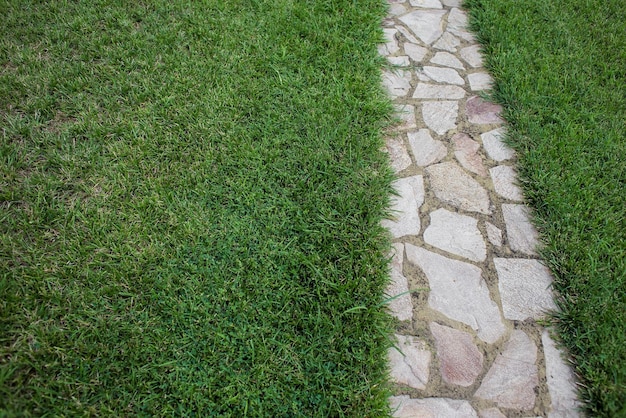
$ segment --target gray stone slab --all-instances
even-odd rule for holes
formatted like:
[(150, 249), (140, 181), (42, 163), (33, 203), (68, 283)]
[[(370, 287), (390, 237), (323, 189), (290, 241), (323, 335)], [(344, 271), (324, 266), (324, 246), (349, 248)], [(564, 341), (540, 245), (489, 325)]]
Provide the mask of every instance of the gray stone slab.
[(392, 169), (397, 173), (409, 167), (412, 162), (403, 140), (401, 137), (390, 137), (385, 139), (386, 147)]
[(474, 68), (478, 68), (483, 66), (482, 55), (480, 51), (480, 45), (473, 45), (460, 49), (460, 55), (462, 59), (463, 59)]
[(487, 192), (477, 181), (472, 178), (460, 167), (454, 163), (450, 162), (444, 162), (426, 168), (426, 173), (428, 174), (432, 188), (437, 198), (456, 207), (467, 211), (476, 212), (487, 214), (491, 214), (489, 197)]
[(398, 42), (396, 38), (398, 31), (396, 28), (383, 28), (384, 37), (386, 42), (378, 46), (378, 51), (380, 55), (387, 56), (392, 55), (399, 51), (399, 47)]
[(448, 52), (437, 52), (430, 61), (431, 63), (440, 65), (454, 68), (464, 70), (464, 67), (461, 61), (457, 59), (454, 55)]
[(406, 256), (408, 261), (422, 270), (429, 281), (430, 291), (428, 302), (431, 308), (456, 321), (462, 322), (475, 330), (479, 338), (488, 343), (494, 343), (505, 333), (506, 329), (502, 321), (498, 306), (491, 300), (488, 287), (482, 277), (481, 269), (471, 264), (447, 258), (419, 247), (406, 243), (405, 248)]
[(391, 71), (383, 70), (382, 82), (387, 91), (392, 98), (398, 98), (406, 96), (411, 88), (409, 80), (410, 80), (410, 76), (408, 71)]
[(548, 413), (548, 418), (577, 418), (581, 416), (579, 410), (581, 403), (577, 400), (576, 379), (572, 370), (561, 357), (561, 353), (550, 336), (548, 331), (544, 330), (542, 337), (542, 342), (546, 366), (546, 375), (547, 383), (551, 400), (550, 410)]
[(451, 68), (446, 68), (430, 66), (424, 66), (422, 71), (424, 75), (425, 75), (432, 80), (441, 83), (451, 84), (458, 85), (463, 85), (464, 81), (457, 71)]
[(509, 166), (498, 166), (490, 169), (489, 172), (491, 176), (496, 193), (507, 199), (515, 201), (523, 201), (523, 194), (521, 189), (517, 185), (517, 176), (514, 169)]
[(489, 90), (492, 86), (493, 80), (489, 74), (480, 72), (478, 73), (474, 73), (467, 76), (471, 91), (478, 91)]
[(396, 334), (397, 346), (389, 349), (388, 356), (388, 361), (390, 368), (391, 377), (396, 383), (408, 386), (417, 389), (425, 389), (428, 382), (431, 353), (423, 341), (415, 337)]
[(505, 318), (513, 320), (541, 319), (547, 311), (556, 309), (551, 290), (552, 279), (549, 270), (537, 260), (527, 259), (493, 258), (498, 277), (498, 284)]
[(424, 194), (423, 177), (419, 175), (399, 179), (394, 182), (394, 189), (398, 192), (399, 196), (392, 197), (392, 210), (395, 214), (395, 220), (383, 220), (382, 225), (389, 229), (393, 237), (398, 238), (408, 235), (417, 235), (420, 231), (419, 207), (424, 203)]
[(420, 99), (462, 99), (465, 95), (465, 90), (460, 87), (452, 85), (439, 85), (419, 82), (413, 94), (413, 98)]
[(460, 40), (450, 33), (446, 31), (433, 45), (434, 48), (451, 52), (456, 53), (458, 47), (461, 43)]
[(390, 278), (390, 282), (385, 292), (388, 297), (393, 298), (388, 304), (388, 308), (391, 314), (401, 321), (411, 320), (413, 309), (412, 302), (407, 279), (403, 274), (404, 246), (402, 243), (393, 243)]
[(411, 43), (405, 43), (404, 48), (405, 54), (410, 57), (413, 61), (417, 63), (421, 63), (428, 52), (428, 49), (418, 45)]
[(388, 57), (387, 59), (392, 65), (402, 67), (407, 67), (411, 64), (410, 63), (409, 57), (405, 55), (400, 55), (402, 56), (396, 56)]
[(486, 245), (482, 236), (477, 227), (477, 220), (471, 217), (451, 212), (444, 209), (440, 208), (430, 214), (430, 224), (424, 233), (424, 238), (425, 242), (445, 251), (461, 256), (473, 261), (480, 262), (486, 260)]
[(499, 124), (504, 122), (500, 116), (502, 110), (501, 106), (488, 102), (477, 96), (475, 96), (468, 99), (466, 103), (466, 112), (470, 123), (479, 124)]
[(480, 144), (472, 139), (466, 133), (457, 133), (452, 138), (452, 142), (454, 145), (454, 153), (456, 158), (465, 169), (482, 177), (486, 176), (487, 171), (483, 164), (483, 159), (479, 152), (480, 148)]
[(495, 408), (488, 408), (490, 409), (480, 410), (479, 413), (479, 417), (482, 418), (507, 418), (499, 409)]
[(413, 44), (419, 44), (420, 42), (407, 28), (401, 25), (396, 25), (395, 27), (397, 28), (400, 33), (402, 33), (407, 40), (409, 42)]
[(502, 136), (504, 135), (504, 131), (502, 128), (498, 128), (480, 135), (483, 143), (483, 146), (491, 159), (500, 162), (513, 158), (515, 156), (515, 152), (502, 141)]
[(502, 353), (497, 356), (492, 366), (483, 379), (482, 383), (475, 394), (476, 398), (493, 401), (502, 408), (529, 410), (533, 408), (536, 400), (535, 389), (538, 385), (537, 352), (536, 346), (532, 341), (523, 331), (514, 330)]
[(430, 398), (412, 399), (407, 395), (403, 396), (395, 396), (390, 398), (390, 403), (393, 414), (392, 416), (396, 418), (478, 418), (476, 412), (472, 407), (470, 403), (464, 400), (460, 400), (445, 398)]
[(503, 243), (502, 242), (502, 231), (497, 227), (489, 222), (485, 222), (485, 227), (487, 234), (488, 239), (491, 244), (497, 247), (501, 247)]
[(443, 17), (447, 12), (443, 10), (417, 10), (402, 16), (399, 18), (421, 41), (427, 45), (429, 45), (439, 38), (443, 32)]
[(482, 370), (483, 364), (483, 356), (474, 343), (471, 335), (465, 332), (431, 322), (429, 327), (434, 338), (438, 357), (440, 365), (440, 373), (445, 383), (466, 387), (472, 385)]
[(403, 121), (401, 125), (395, 127), (400, 130), (407, 130), (416, 129), (416, 125), (415, 108), (413, 105), (400, 104), (396, 104), (394, 107), (396, 115)]
[(438, 9), (442, 9), (443, 6), (439, 0), (410, 0), (410, 2), (411, 6), (423, 8)]
[(442, 0), (442, 2), (445, 6), (450, 7), (460, 7), (462, 3), (462, 0)]
[(502, 211), (506, 227), (507, 235), (510, 247), (513, 251), (529, 255), (536, 255), (536, 248), (538, 244), (538, 234), (530, 220), (529, 210), (525, 205), (513, 204), (502, 204)]
[(439, 141), (433, 139), (428, 129), (420, 129), (418, 132), (408, 132), (409, 143), (417, 166), (427, 166), (439, 161), (447, 155), (447, 150), (443, 142)]
[(407, 7), (403, 4), (399, 3), (394, 3), (390, 4), (388, 12), (389, 16), (399, 16), (404, 14), (408, 11)]
[(422, 117), (425, 123), (428, 127), (439, 135), (443, 135), (452, 129), (456, 129), (456, 123), (458, 115), (458, 102), (454, 101), (427, 101), (422, 103)]

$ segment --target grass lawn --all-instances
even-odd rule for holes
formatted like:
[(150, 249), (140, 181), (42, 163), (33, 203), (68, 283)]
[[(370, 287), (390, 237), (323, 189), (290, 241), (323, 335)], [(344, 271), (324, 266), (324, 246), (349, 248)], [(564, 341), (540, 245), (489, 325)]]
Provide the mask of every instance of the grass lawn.
[(582, 378), (580, 392), (590, 416), (626, 416), (626, 4), (621, 0), (466, 0), (474, 26), (485, 49), (487, 66), (495, 77), (494, 99), (504, 105), (511, 143), (520, 153), (520, 175), (529, 202), (535, 208), (536, 218), (545, 242), (543, 254), (556, 277), (555, 287), (561, 295), (559, 302), (562, 312), (556, 319), (562, 340), (574, 356), (577, 371)]
[(0, 415), (5, 416), (343, 416), (375, 416), (387, 413), (386, 354), (391, 319), (380, 305), (386, 281), (388, 238), (378, 223), (386, 213), (392, 178), (380, 135), (390, 116), (390, 105), (380, 86), (378, 44), (385, 7), (381, 0), (229, 0), (128, 2), (119, 0), (79, 2), (10, 0), (0, 3)]

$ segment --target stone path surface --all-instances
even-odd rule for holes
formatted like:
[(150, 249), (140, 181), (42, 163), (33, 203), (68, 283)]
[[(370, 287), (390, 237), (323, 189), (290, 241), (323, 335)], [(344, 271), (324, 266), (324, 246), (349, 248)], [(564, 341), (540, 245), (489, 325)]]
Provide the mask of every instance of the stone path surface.
[(524, 205), (522, 192), (516, 183), (515, 153), (501, 141), (505, 128), (499, 106), (482, 100), (479, 92), (490, 88), (491, 78), (483, 67), (480, 49), (474, 37), (467, 29), (467, 13), (460, 8), (460, 0), (389, 0), (390, 6), (384, 29), (386, 40), (378, 49), (397, 69), (384, 72), (383, 82), (393, 100), (402, 123), (387, 140), (387, 150), (398, 177), (395, 187), (399, 195), (394, 201), (395, 218), (383, 222), (394, 238), (392, 265), (389, 309), (398, 318), (397, 347), (389, 352), (390, 372), (396, 383), (396, 395), (390, 399), (396, 417), (578, 417), (574, 376), (549, 334), (539, 323), (547, 310), (555, 309), (550, 286), (552, 277), (537, 255), (537, 234), (530, 221), (529, 209)]

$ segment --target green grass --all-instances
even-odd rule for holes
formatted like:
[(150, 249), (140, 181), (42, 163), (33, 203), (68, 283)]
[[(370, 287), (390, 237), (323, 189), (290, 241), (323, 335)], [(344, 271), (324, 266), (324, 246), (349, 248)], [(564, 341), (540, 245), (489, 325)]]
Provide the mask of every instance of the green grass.
[(119, 0), (80, 2), (15, 0), (0, 3), (0, 416), (375, 416), (388, 414), (386, 364), (390, 319), (381, 305), (387, 274), (388, 237), (378, 223), (386, 213), (392, 177), (382, 146), (381, 133), (392, 109), (380, 86), (378, 44), (385, 7), (380, 0), (231, 0), (126, 2)]
[(572, 354), (582, 383), (580, 393), (590, 416), (626, 416), (626, 70), (626, 8), (623, 0), (466, 0), (474, 26), (484, 47), (487, 66), (495, 77), (494, 99), (504, 105), (509, 128), (510, 143), (520, 152), (520, 174), (528, 201), (535, 208), (536, 220), (545, 241), (544, 255), (556, 278), (555, 287), (561, 295), (559, 302), (562, 312), (555, 318), (562, 341)]

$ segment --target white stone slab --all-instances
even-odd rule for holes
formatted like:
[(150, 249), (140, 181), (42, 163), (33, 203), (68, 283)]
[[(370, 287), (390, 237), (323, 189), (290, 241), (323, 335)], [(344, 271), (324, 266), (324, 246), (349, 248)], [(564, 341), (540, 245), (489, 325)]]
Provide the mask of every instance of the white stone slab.
[(500, 162), (513, 158), (515, 156), (515, 152), (505, 144), (502, 140), (504, 133), (503, 128), (497, 128), (481, 135), (483, 146), (491, 159)]
[(505, 198), (510, 200), (519, 201), (523, 201), (523, 194), (521, 189), (517, 185), (517, 177), (514, 169), (509, 166), (498, 166), (490, 169), (489, 172), (491, 176), (496, 193)]
[(440, 208), (430, 214), (430, 224), (424, 233), (424, 238), (425, 242), (445, 251), (464, 257), (473, 261), (480, 262), (486, 260), (486, 245), (482, 236), (477, 227), (477, 220), (471, 217), (451, 212), (445, 209)]
[(551, 289), (552, 280), (549, 270), (537, 260), (528, 259), (493, 258), (498, 277), (498, 284), (505, 318), (513, 320), (542, 319), (547, 311), (556, 309)]
[(398, 173), (403, 170), (409, 167), (412, 162), (403, 140), (401, 137), (390, 137), (385, 140), (386, 144), (386, 148), (388, 153), (391, 166), (394, 172)]
[(393, 243), (390, 278), (391, 280), (385, 292), (388, 298), (393, 298), (387, 305), (391, 314), (401, 321), (411, 320), (413, 307), (409, 290), (407, 278), (403, 275), (404, 245), (401, 243)]
[(447, 155), (447, 150), (443, 142), (434, 140), (430, 134), (429, 129), (421, 129), (416, 132), (409, 132), (408, 134), (409, 142), (415, 161), (418, 166), (427, 166), (439, 161)]
[(388, 358), (391, 376), (396, 383), (408, 386), (417, 389), (424, 389), (428, 382), (431, 353), (423, 341), (415, 337), (395, 334), (398, 348), (393, 347), (389, 349)]
[(457, 51), (457, 47), (461, 44), (460, 40), (450, 33), (446, 31), (433, 46), (433, 47), (437, 49), (444, 50), (454, 53)]
[(450, 7), (460, 7), (462, 3), (462, 0), (442, 0), (442, 2), (445, 6)]
[(536, 397), (535, 389), (538, 385), (538, 372), (536, 363), (537, 357), (537, 348), (530, 338), (522, 331), (514, 330), (502, 353), (497, 356), (492, 366), (484, 378), (481, 385), (474, 395), (478, 398), (493, 401), (500, 407), (514, 409), (529, 410), (534, 407)]
[(400, 56), (388, 57), (387, 59), (392, 65), (402, 67), (408, 67), (410, 64), (409, 57), (405, 55)]
[(459, 109), (458, 102), (454, 101), (428, 101), (422, 103), (422, 117), (426, 125), (435, 132), (440, 135), (446, 134), (449, 130), (456, 128), (456, 123)]
[(578, 410), (581, 405), (577, 399), (576, 380), (575, 376), (571, 369), (561, 357), (561, 353), (550, 336), (548, 331), (544, 330), (542, 337), (542, 341), (546, 366), (546, 373), (547, 383), (551, 400), (551, 408), (548, 414), (548, 418), (577, 418), (581, 416)]
[(447, 12), (443, 10), (418, 10), (402, 16), (399, 18), (421, 41), (427, 45), (429, 45), (439, 38), (443, 32), (443, 25), (442, 18)]
[(390, 398), (390, 403), (393, 413), (392, 417), (399, 418), (478, 418), (478, 416), (468, 401), (443, 398), (430, 398), (412, 399), (407, 395), (403, 396), (394, 396)]
[(480, 45), (473, 45), (461, 49), (460, 52), (461, 58), (463, 59), (474, 68), (482, 67), (483, 65), (482, 55), (480, 51)]
[(393, 71), (383, 70), (383, 74), (382, 81), (383, 85), (386, 89), (392, 98), (398, 98), (406, 96), (408, 94), (411, 87), (409, 81), (410, 77), (410, 73), (407, 71)]
[(404, 4), (398, 3), (391, 3), (389, 7), (388, 14), (391, 16), (399, 16), (404, 14), (408, 11), (406, 6)]
[(409, 43), (416, 44), (420, 43), (420, 42), (408, 29), (401, 25), (396, 25), (396, 27), (400, 33), (402, 33)]
[(380, 55), (387, 56), (392, 55), (399, 51), (399, 46), (396, 37), (398, 30), (395, 28), (383, 28), (384, 37), (386, 42), (378, 46), (378, 51)]
[(408, 243), (405, 246), (406, 256), (408, 261), (422, 270), (429, 281), (430, 291), (428, 302), (431, 308), (456, 321), (462, 322), (475, 330), (479, 338), (488, 343), (494, 343), (505, 333), (506, 329), (502, 321), (498, 305), (490, 298), (488, 286), (482, 278), (482, 271), (474, 265), (450, 259)]
[(436, 82), (449, 84), (460, 85), (464, 84), (463, 78), (459, 75), (457, 71), (451, 68), (447, 68), (428, 66), (424, 66), (422, 71), (427, 77)]
[(483, 356), (474, 343), (471, 335), (465, 332), (431, 322), (430, 329), (435, 341), (437, 356), (439, 360), (441, 376), (446, 383), (466, 387), (472, 385), (478, 376), (482, 372), (483, 362)]
[(510, 247), (513, 251), (531, 255), (536, 255), (536, 248), (538, 244), (538, 233), (530, 221), (529, 210), (526, 206), (513, 204), (502, 204), (502, 211), (505, 222), (507, 235)]
[(394, 182), (394, 189), (398, 192), (399, 196), (392, 197), (392, 210), (395, 214), (395, 220), (383, 220), (382, 225), (390, 230), (393, 237), (398, 238), (408, 235), (417, 235), (420, 231), (419, 207), (424, 203), (424, 193), (423, 178), (420, 174), (416, 176), (408, 177), (399, 179)]
[(450, 85), (442, 85), (422, 83), (420, 82), (417, 86), (413, 95), (413, 98), (420, 99), (462, 99), (465, 95), (465, 90), (461, 87)]
[(468, 20), (466, 12), (455, 7), (456, 8), (452, 8), (448, 17), (448, 24), (446, 30), (458, 37), (460, 37), (466, 40), (471, 42), (475, 42), (474, 36), (468, 30)]
[(489, 74), (480, 72), (478, 73), (473, 73), (468, 75), (468, 80), (470, 87), (471, 91), (478, 91), (489, 90), (492, 86), (493, 80)]
[(491, 214), (489, 197), (487, 192), (477, 181), (472, 178), (460, 167), (454, 163), (450, 162), (445, 162), (425, 168), (430, 180), (431, 186), (437, 198), (463, 210), (487, 214)]
[(428, 52), (428, 49), (412, 43), (405, 43), (404, 48), (405, 54), (409, 56), (413, 61), (417, 63), (421, 63)]
[(485, 226), (487, 234), (488, 239), (491, 244), (497, 247), (501, 247), (502, 245), (502, 231), (497, 227), (491, 223), (489, 222), (485, 222)]
[(396, 104), (394, 107), (396, 115), (404, 122), (395, 128), (399, 129), (404, 130), (416, 129), (416, 125), (415, 108), (413, 105), (400, 104)]
[(464, 70), (464, 67), (461, 61), (456, 58), (455, 56), (448, 52), (437, 52), (430, 61), (431, 63), (445, 66), (459, 69)]
[(411, 6), (423, 8), (438, 9), (442, 9), (443, 7), (440, 1), (438, 0), (410, 0), (410, 2)]

